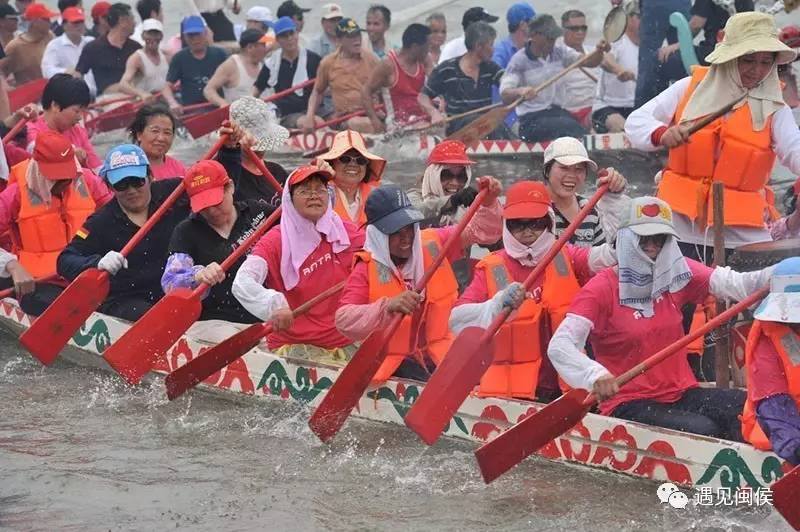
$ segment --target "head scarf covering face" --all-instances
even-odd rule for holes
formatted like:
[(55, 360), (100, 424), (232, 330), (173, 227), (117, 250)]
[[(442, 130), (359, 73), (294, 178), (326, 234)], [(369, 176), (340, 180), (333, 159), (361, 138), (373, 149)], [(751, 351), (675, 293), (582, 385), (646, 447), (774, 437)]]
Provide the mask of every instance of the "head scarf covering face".
[(414, 242), (412, 246), (412, 253), (408, 260), (398, 269), (391, 257), (389, 247), (389, 236), (382, 232), (378, 228), (371, 224), (366, 227), (366, 236), (364, 249), (370, 252), (372, 259), (382, 264), (397, 274), (406, 284), (409, 289), (413, 289), (424, 274), (423, 254), (420, 229), (418, 222), (414, 227)]
[(319, 220), (315, 223), (303, 217), (293, 205), (290, 191), (291, 187), (287, 184), (283, 189), (282, 198), (282, 210), (280, 226), (281, 240), (281, 252), (280, 273), (286, 290), (292, 290), (299, 283), (299, 271), (305, 261), (317, 248), (322, 240), (322, 235), (331, 244), (334, 253), (339, 253), (350, 247), (350, 240), (341, 218), (332, 210), (329, 195), (323, 199), (326, 204), (326, 211)]
[(681, 118), (680, 123), (692, 121), (715, 112), (744, 97), (735, 107), (737, 109), (745, 104), (749, 105), (752, 118), (752, 126), (755, 131), (763, 131), (769, 117), (785, 105), (777, 72), (777, 63), (776, 61), (767, 76), (755, 87), (749, 90), (743, 87), (739, 73), (738, 62), (740, 58), (719, 64), (712, 64), (703, 80), (699, 83), (689, 100)]
[(530, 246), (526, 246), (518, 241), (508, 229), (504, 220), (502, 231), (502, 236), (504, 248), (508, 255), (519, 262), (524, 266), (534, 268), (555, 242), (556, 238), (552, 231), (556, 224), (554, 212), (551, 207), (548, 211), (548, 215), (551, 221), (551, 229), (542, 232), (538, 238)]
[(687, 261), (679, 249), (676, 239), (670, 235), (667, 236), (665, 243), (655, 260), (650, 259), (639, 246), (640, 238), (632, 229), (626, 227), (620, 229), (617, 234), (616, 247), (619, 275), (619, 304), (640, 311), (644, 317), (649, 318), (654, 315), (653, 302), (665, 292), (675, 293), (685, 287), (692, 277)]
[[(40, 172), (37, 161), (31, 157), (28, 164), (26, 176), (26, 182), (29, 189), (42, 200), (45, 205), (50, 205), (52, 201), (52, 189), (58, 181), (48, 179)], [(75, 161), (78, 176), (77, 179), (82, 179), (82, 168), (76, 156)]]
[[(446, 165), (433, 163), (427, 166), (422, 177), (421, 192), (423, 201), (433, 198), (449, 198), (452, 194), (445, 193), (441, 181), (441, 172), (450, 166), (463, 166), (461, 165)], [(456, 210), (454, 214), (446, 214), (441, 216), (437, 225), (441, 226), (455, 224), (460, 220), (468, 209), (460, 205)], [(472, 176), (472, 170), (470, 166), (464, 166), (467, 178), (465, 187), (470, 185)]]

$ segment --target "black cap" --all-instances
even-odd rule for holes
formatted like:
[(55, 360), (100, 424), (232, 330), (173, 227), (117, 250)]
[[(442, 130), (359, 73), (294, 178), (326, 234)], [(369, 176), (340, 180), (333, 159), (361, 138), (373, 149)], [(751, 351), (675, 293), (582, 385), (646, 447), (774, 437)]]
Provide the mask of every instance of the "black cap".
[(285, 16), (289, 17), (298, 16), (302, 16), (303, 13), (311, 11), (311, 9), (306, 8), (302, 8), (298, 5), (292, 0), (287, 0), (280, 5), (277, 10), (276, 14), (277, 18)]
[(240, 48), (244, 49), (248, 45), (257, 43), (264, 37), (265, 33), (260, 30), (251, 28), (243, 31), (240, 37), (239, 42)]
[(491, 15), (485, 11), (483, 7), (474, 7), (466, 10), (462, 18), (462, 26), (465, 30), (470, 25), (475, 22), (482, 21), (493, 23), (498, 21), (499, 17)]
[(2, 4), (0, 7), (0, 18), (13, 17), (19, 17), (20, 13), (14, 9), (15, 8), (8, 4)]
[(348, 36), (352, 36), (358, 34), (363, 31), (353, 18), (345, 17), (340, 19), (336, 27), (336, 37)]
[(425, 218), (422, 213), (413, 206), (405, 192), (396, 185), (384, 185), (372, 190), (367, 198), (365, 209), (368, 225), (374, 225), (378, 230), (387, 235), (393, 234), (407, 226), (421, 221)]

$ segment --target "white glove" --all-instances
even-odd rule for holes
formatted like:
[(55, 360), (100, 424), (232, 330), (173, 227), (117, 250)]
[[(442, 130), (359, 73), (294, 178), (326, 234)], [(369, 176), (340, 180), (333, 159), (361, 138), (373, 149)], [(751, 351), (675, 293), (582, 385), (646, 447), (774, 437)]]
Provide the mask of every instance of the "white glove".
[(127, 259), (120, 253), (116, 251), (109, 251), (99, 260), (97, 268), (106, 271), (112, 275), (115, 275), (120, 269), (128, 267)]

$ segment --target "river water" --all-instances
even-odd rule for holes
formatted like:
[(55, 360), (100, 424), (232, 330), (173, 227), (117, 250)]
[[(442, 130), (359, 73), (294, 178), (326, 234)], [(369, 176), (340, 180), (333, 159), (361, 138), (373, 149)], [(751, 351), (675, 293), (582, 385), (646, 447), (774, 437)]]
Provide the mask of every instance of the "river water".
[[(445, 439), (428, 449), (403, 427), (351, 419), (332, 445), (321, 444), (305, 425), (310, 411), (303, 405), (273, 400), (247, 400), (197, 391), (171, 403), (166, 400), (160, 378), (130, 389), (113, 374), (60, 361), (45, 369), (19, 347), (14, 334), (0, 333), (0, 530), (253, 530), (591, 530), (595, 531), (642, 530), (789, 530), (780, 516), (766, 507), (714, 508), (689, 506), (683, 511), (659, 504), (654, 483), (534, 457), (488, 487), (481, 481), (470, 443)], [(538, 173), (527, 158), (514, 161), (480, 161), (476, 175), (493, 174), (509, 183)], [(388, 164), (387, 180), (408, 185), (422, 173), (422, 161)], [(639, 161), (626, 173), (637, 195), (651, 190), (651, 163)], [(208, 143), (177, 139), (174, 154), (189, 164), (204, 151)], [(453, 28), (469, 2), (441, 2)], [(168, 0), (167, 28), (176, 28), (175, 11), (185, 14), (185, 0)], [(493, 0), (483, 3), (490, 12), (503, 14), (506, 3)], [(588, 13), (600, 14), (606, 7), (580, 0)], [(368, 1), (352, 1), (342, 5), (363, 12)], [(386, 4), (400, 14), (406, 6), (394, 0)], [(622, 158), (601, 163), (623, 167), (629, 163)], [(559, 13), (552, 0), (540, 3)], [(279, 160), (290, 167), (301, 161)], [(245, 9), (256, 2), (244, 1)]]

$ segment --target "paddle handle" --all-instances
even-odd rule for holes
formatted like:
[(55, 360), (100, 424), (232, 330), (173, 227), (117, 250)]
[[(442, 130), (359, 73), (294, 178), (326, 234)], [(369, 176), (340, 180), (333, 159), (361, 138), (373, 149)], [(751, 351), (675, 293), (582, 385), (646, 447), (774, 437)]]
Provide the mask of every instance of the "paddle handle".
[(686, 129), (687, 134), (691, 135), (710, 124), (711, 123), (731, 111), (735, 105), (739, 103), (747, 95), (745, 95), (717, 111), (695, 121)]
[[(51, 275), (35, 278), (34, 281), (36, 283), (43, 283), (51, 281), (59, 278), (59, 274), (51, 274)], [(14, 294), (16, 288), (12, 287), (6, 289), (0, 290), (0, 300)]]
[(244, 147), (243, 149), (246, 155), (256, 166), (261, 173), (275, 190), (282, 192), (283, 188), (264, 163), (261, 157), (259, 157), (250, 147)]
[[(352, 112), (324, 122), (314, 127), (318, 130), (328, 126), (335, 125), (355, 117), (363, 116), (367, 115), (364, 109)], [(289, 131), (291, 136), (303, 134), (303, 129), (294, 129)], [(382, 104), (374, 107), (375, 111), (382, 110), (384, 106)]]
[[(573, 235), (582, 222), (595, 206), (608, 189), (608, 184), (604, 184), (599, 187), (595, 193), (589, 200), (544, 256), (539, 261), (534, 269), (524, 281), (523, 286), (526, 292), (530, 289), (535, 281), (542, 275), (549, 264)], [(485, 342), (494, 336), (509, 316), (514, 310), (510, 307), (505, 307), (501, 313), (494, 319), (483, 335), (482, 342)]]
[[(292, 317), (296, 318), (306, 313), (314, 306), (318, 303), (329, 298), (330, 297), (343, 289), (347, 282), (347, 280), (343, 280), (303, 303), (297, 307), (292, 312)], [(265, 322), (264, 324), (262, 335), (265, 336), (272, 333), (273, 327), (273, 321)]]
[(22, 118), (14, 125), (2, 139), (2, 143), (5, 144), (14, 138), (22, 129), (26, 125), (29, 120), (28, 118)]
[[(583, 56), (571, 64), (556, 75), (533, 88), (534, 94), (537, 94), (546, 88), (553, 84), (572, 71), (578, 68), (582, 68), (585, 64), (591, 60), (597, 55), (603, 52), (597, 49), (592, 52)], [(520, 103), (518, 98), (512, 105), (514, 107)]]
[[(125, 258), (135, 248), (152, 228), (173, 205), (177, 200), (185, 191), (185, 186), (182, 181), (175, 189), (161, 204), (153, 214), (147, 220), (127, 243), (120, 252)], [(204, 156), (203, 159), (208, 159), (212, 158), (227, 140), (227, 136), (222, 136), (217, 141)]]
[(317, 78), (312, 78), (293, 86), (273, 94), (263, 99), (266, 102), (271, 102), (277, 100), (286, 96), (298, 90), (314, 84)]
[[(281, 208), (279, 207), (263, 222), (257, 228), (253, 233), (249, 236), (224, 260), (220, 266), (223, 271), (227, 272), (240, 257), (247, 252), (278, 219), (281, 214)], [(209, 289), (209, 285), (205, 283), (200, 283), (196, 289), (192, 292), (192, 297), (196, 298), (201, 296), (205, 290)]]

